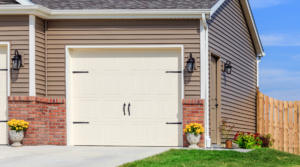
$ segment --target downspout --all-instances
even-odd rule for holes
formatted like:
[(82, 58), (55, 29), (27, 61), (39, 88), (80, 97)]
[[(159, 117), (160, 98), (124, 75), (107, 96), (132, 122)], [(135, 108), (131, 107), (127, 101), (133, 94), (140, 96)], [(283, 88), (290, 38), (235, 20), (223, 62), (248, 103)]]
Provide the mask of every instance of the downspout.
[(201, 38), (200, 36), (201, 41), (200, 45), (201, 57), (201, 99), (204, 99), (204, 108), (205, 112), (204, 116), (205, 138), (205, 148), (210, 147), (211, 147), (211, 139), (209, 135), (209, 72), (208, 70), (209, 68), (208, 63), (209, 65), (208, 58), (208, 27), (205, 14), (202, 14), (202, 18), (200, 22), (200, 30)]

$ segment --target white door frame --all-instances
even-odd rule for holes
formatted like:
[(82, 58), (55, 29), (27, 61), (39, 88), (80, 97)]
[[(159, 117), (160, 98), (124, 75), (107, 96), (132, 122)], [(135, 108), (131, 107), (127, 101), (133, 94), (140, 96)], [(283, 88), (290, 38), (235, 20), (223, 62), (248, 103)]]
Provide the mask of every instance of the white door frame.
[[(7, 81), (6, 88), (7, 86), (6, 91), (6, 100), (9, 95), (10, 97), (10, 80), (11, 82), (10, 77), (10, 53), (11, 55), (10, 51), (11, 47), (10, 49), (10, 42), (0, 42), (0, 47), (4, 47), (3, 46), (7, 48), (7, 73), (6, 71), (7, 75)], [(6, 108), (8, 111), (8, 101), (6, 101)], [(7, 140), (8, 138), (6, 137), (6, 142), (8, 145), (8, 140)], [(6, 115), (7, 117), (8, 120), (8, 114)], [(7, 133), (6, 134), (7, 136)]]
[[(73, 126), (72, 119), (72, 112), (68, 112), (68, 110), (72, 110), (71, 97), (72, 83), (71, 85), (72, 77), (71, 79), (72, 73), (71, 69), (72, 61), (71, 57), (72, 49), (98, 49), (96, 48), (103, 49), (118, 49), (127, 48), (137, 49), (142, 48), (140, 49), (155, 48), (180, 48), (181, 50), (181, 67), (182, 71), (181, 92), (181, 100), (184, 99), (184, 45), (109, 45), (105, 46), (101, 45), (93, 45), (89, 46), (79, 45), (71, 45), (69, 46), (65, 46), (65, 60), (66, 64), (65, 65), (66, 85), (66, 115), (67, 123), (66, 121), (67, 131), (67, 146), (73, 146), (72, 135), (73, 137), (72, 128), (72, 124)], [(181, 110), (182, 112), (182, 108), (181, 106)], [(183, 120), (180, 121), (183, 122)]]

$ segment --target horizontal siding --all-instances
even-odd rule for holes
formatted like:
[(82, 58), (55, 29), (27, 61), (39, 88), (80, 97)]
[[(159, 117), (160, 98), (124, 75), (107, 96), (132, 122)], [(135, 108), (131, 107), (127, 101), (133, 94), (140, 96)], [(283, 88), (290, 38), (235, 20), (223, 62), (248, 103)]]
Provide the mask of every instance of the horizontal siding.
[(66, 93), (65, 86), (65, 45), (167, 45), (180, 44), (185, 46), (185, 62), (189, 54), (192, 53), (195, 58), (197, 57), (197, 70), (192, 74), (185, 73), (185, 98), (195, 99), (200, 98), (200, 47), (199, 20), (79, 20), (48, 20), (47, 37), (47, 92), (49, 98), (64, 98)]
[(29, 94), (29, 16), (21, 16), (13, 15), (15, 16), (8, 15), (0, 17), (0, 41), (3, 42), (11, 42), (11, 59), (14, 55), (14, 51), (18, 49), (19, 53), (24, 52), (25, 56), (25, 61), (24, 59), (25, 67), (21, 67), (19, 71), (13, 71), (12, 69), (11, 76), (11, 95), (14, 96), (28, 96)]
[(226, 0), (224, 3), (212, 17), (212, 18), (209, 22), (209, 48), (214, 52), (221, 56), (221, 61), (225, 62), (228, 60), (232, 62), (233, 69), (232, 74), (226, 76), (222, 75), (221, 96), (221, 118), (227, 118), (230, 125), (234, 125), (235, 127), (232, 133), (232, 138), (236, 131), (241, 131), (255, 133), (256, 129), (256, 92), (257, 88), (256, 85), (257, 81), (256, 64), (256, 56), (254, 46), (246, 22), (239, 0)]
[(35, 30), (36, 28), (35, 35), (35, 42), (36, 64), (36, 95), (39, 97), (46, 97), (46, 77), (45, 58), (45, 24), (43, 19), (36, 17)]

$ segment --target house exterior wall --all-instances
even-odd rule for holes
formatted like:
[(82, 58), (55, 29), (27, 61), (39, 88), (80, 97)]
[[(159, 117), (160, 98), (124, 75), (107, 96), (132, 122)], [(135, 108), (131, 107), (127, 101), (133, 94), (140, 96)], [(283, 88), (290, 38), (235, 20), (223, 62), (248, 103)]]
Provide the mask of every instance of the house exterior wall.
[(6, 15), (1, 17), (0, 18), (0, 41), (3, 42), (10, 42), (11, 44), (11, 53), (10, 57), (12, 58), (14, 55), (14, 50), (18, 50), (20, 54), (24, 54), (25, 58), (24, 60), (25, 62), (25, 67), (23, 67), (18, 71), (11, 70), (11, 94), (12, 96), (16, 95), (21, 96), (28, 96), (29, 94), (29, 16), (27, 15)]
[(257, 61), (256, 54), (254, 47), (239, 0), (226, 0), (223, 5), (219, 8), (208, 23), (209, 27), (209, 49), (214, 53), (221, 56), (221, 61), (225, 63), (228, 60), (232, 62), (233, 69), (232, 74), (221, 74), (221, 118), (227, 118), (230, 125), (234, 125), (235, 127), (232, 134), (237, 131), (241, 131), (254, 133), (256, 129), (256, 92), (257, 88), (256, 83), (257, 83), (256, 62)]
[(199, 20), (156, 20), (150, 19), (148, 20), (66, 20), (49, 20), (47, 30), (47, 90), (48, 98), (65, 98), (66, 94), (65, 75), (65, 46), (68, 45), (166, 45), (183, 44), (185, 53), (185, 62), (189, 54), (193, 53), (193, 57), (197, 57), (197, 70), (192, 74), (185, 73), (185, 99), (199, 99), (200, 97), (200, 45), (200, 36), (199, 32), (200, 22)]
[(35, 49), (36, 61), (35, 59), (36, 65), (36, 96), (39, 97), (46, 97), (46, 80), (45, 53), (45, 21), (42, 19), (38, 17), (36, 17), (35, 28)]

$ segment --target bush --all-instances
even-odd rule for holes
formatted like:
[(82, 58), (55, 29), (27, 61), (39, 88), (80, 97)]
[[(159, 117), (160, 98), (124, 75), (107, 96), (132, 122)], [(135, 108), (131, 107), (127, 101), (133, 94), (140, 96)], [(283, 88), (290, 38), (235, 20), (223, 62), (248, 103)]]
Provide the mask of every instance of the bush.
[(263, 144), (262, 140), (259, 138), (259, 134), (258, 133), (254, 134), (248, 133), (246, 134), (243, 132), (238, 131), (236, 135), (235, 134), (234, 142), (238, 144), (240, 148), (249, 149), (254, 149), (261, 148)]
[(267, 147), (268, 148), (272, 147), (275, 140), (273, 139), (271, 139), (271, 134), (267, 134), (269, 135), (260, 135), (259, 137), (262, 142), (263, 142), (262, 147)]

